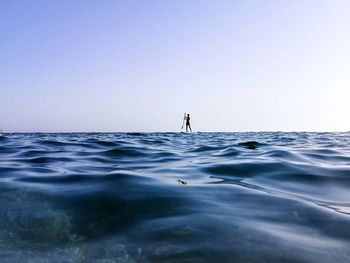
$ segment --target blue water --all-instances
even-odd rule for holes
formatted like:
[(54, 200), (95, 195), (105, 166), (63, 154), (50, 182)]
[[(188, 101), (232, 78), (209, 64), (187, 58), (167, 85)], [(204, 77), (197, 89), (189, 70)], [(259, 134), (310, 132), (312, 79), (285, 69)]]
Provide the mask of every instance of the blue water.
[(168, 133), (7, 134), (0, 139), (0, 262), (350, 262), (350, 133), (200, 133), (192, 134)]

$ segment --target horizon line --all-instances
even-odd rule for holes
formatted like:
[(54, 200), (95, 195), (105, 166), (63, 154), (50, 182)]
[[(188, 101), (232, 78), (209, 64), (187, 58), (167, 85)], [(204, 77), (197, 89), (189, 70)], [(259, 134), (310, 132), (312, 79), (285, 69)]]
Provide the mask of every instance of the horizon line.
[(254, 130), (246, 131), (196, 131), (192, 132), (176, 131), (20, 131), (6, 132), (2, 130), (2, 134), (27, 134), (31, 133), (52, 134), (59, 134), (82, 133), (135, 133), (272, 133), (270, 132), (279, 133), (346, 133), (350, 132), (350, 130), (346, 131), (329, 131), (309, 130), (310, 131), (304, 130), (294, 130), (289, 131), (275, 130), (268, 130), (252, 131)]

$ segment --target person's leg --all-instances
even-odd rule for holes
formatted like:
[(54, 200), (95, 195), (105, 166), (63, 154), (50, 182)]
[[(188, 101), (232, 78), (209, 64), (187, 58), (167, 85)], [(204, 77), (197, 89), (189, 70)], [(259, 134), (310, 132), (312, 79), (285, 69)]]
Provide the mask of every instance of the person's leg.
[(189, 128), (192, 133), (192, 130), (190, 125), (189, 123)]
[(186, 124), (186, 132), (188, 132), (188, 124)]

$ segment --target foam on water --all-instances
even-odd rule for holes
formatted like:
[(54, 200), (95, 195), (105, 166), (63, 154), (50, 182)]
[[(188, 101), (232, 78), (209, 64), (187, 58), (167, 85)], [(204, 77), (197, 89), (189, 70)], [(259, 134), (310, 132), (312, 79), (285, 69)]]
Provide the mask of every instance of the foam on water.
[(6, 134), (0, 138), (0, 262), (9, 262), (203, 262), (350, 262), (350, 133), (267, 133), (199, 133), (193, 134), (165, 133), (15, 134)]

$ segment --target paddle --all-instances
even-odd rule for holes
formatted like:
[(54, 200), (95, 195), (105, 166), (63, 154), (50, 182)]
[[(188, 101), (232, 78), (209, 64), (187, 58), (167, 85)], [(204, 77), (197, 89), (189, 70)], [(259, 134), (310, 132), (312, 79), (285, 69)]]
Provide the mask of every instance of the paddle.
[(186, 117), (186, 113), (184, 113), (183, 123), (181, 129), (182, 130), (183, 129)]

